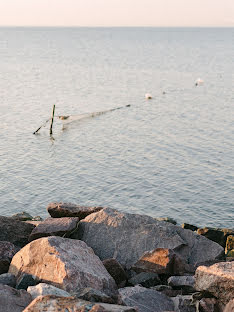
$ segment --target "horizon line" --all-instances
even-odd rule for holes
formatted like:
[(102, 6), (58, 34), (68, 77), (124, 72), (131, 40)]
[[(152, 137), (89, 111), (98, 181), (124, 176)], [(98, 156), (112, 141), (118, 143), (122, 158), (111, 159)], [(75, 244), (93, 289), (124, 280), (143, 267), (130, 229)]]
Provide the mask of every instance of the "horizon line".
[(6, 27), (13, 28), (234, 28), (234, 25), (191, 25), (187, 26), (187, 25), (168, 26), (156, 25), (158, 26), (147, 25), (143, 25), (139, 26), (139, 25), (126, 26), (122, 25), (123, 26), (118, 25), (106, 26), (96, 25), (94, 26), (86, 25), (79, 26), (81, 25), (0, 25), (0, 28), (8, 28)]

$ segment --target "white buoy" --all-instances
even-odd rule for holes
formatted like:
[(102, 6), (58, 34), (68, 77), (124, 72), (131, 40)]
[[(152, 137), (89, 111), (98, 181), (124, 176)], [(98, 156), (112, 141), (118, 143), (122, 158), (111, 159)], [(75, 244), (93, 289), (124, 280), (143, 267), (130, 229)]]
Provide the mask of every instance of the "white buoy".
[(204, 84), (204, 81), (200, 78), (198, 78), (195, 82), (195, 86), (200, 86)]
[(152, 95), (148, 93), (146, 93), (145, 96), (146, 99), (152, 99)]

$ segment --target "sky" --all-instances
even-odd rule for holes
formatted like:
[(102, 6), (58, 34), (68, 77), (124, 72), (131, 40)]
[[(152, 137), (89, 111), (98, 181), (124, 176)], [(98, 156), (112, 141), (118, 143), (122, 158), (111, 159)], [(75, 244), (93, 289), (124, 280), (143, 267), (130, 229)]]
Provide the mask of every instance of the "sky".
[(188, 26), (205, 26), (210, 27), (214, 26), (225, 27), (234, 27), (234, 0), (0, 0), (0, 26), (97, 26), (156, 26), (169, 27)]

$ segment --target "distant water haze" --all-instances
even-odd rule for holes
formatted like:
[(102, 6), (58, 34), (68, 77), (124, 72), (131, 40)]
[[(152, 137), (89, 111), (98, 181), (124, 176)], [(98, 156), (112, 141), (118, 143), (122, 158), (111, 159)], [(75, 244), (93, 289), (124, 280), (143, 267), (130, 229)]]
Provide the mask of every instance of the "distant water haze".
[[(180, 223), (186, 222), (204, 226), (233, 227), (234, 213), (234, 116), (233, 111), (234, 95), (234, 65), (233, 61), (234, 41), (234, 29), (229, 28), (0, 28), (0, 171), (0, 215), (10, 215), (24, 210), (33, 215), (47, 216), (46, 207), (50, 201), (72, 202), (83, 205), (107, 206), (127, 212), (145, 214), (155, 217), (173, 217)], [(31, 134), (50, 117), (54, 103), (56, 106), (55, 115), (73, 115), (103, 111), (130, 104), (131, 106), (95, 117), (70, 122), (63, 131), (61, 121), (55, 120), (53, 131), (54, 141), (49, 138), (49, 125), (39, 131), (39, 135)], [(198, 78), (204, 81), (202, 85), (194, 86)], [(152, 100), (144, 98), (147, 93), (152, 94)]]

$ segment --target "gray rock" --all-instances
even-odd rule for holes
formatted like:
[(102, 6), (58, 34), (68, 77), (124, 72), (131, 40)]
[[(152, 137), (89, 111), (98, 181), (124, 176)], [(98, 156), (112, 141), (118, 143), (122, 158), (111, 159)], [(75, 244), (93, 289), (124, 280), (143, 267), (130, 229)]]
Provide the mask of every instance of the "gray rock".
[(195, 286), (196, 290), (200, 291), (204, 291), (208, 292), (217, 298), (218, 298), (221, 303), (225, 305), (233, 298), (234, 290), (234, 262), (220, 262), (208, 267), (202, 266), (198, 267), (195, 274)]
[(72, 297), (60, 297), (52, 295), (48, 295), (46, 296), (40, 296), (33, 300), (31, 303), (23, 312), (40, 312), (45, 311), (56, 312), (60, 311), (89, 312), (138, 312), (138, 310), (132, 307), (116, 305), (112, 304), (100, 303), (97, 304), (82, 300)]
[(160, 292), (161, 291), (168, 290), (172, 290), (172, 287), (167, 285), (158, 285), (150, 287), (152, 289)]
[(37, 277), (30, 274), (24, 273), (19, 277), (19, 279), (17, 281), (16, 285), (16, 289), (21, 289), (28, 290), (26, 289), (30, 286), (35, 286), (38, 282), (36, 278)]
[(3, 273), (5, 274), (1, 274), (0, 277), (0, 284), (7, 285), (14, 288), (16, 285), (16, 279), (15, 275), (14, 275), (10, 273)]
[(29, 235), (30, 235), (35, 226), (24, 222), (15, 220), (10, 217), (6, 217), (0, 216), (0, 241), (7, 241), (12, 243), (17, 246), (21, 247), (25, 246), (28, 242)]
[(13, 244), (7, 241), (0, 241), (0, 274), (7, 273), (12, 257), (16, 254), (19, 249)]
[(223, 229), (208, 227), (204, 227), (206, 228), (199, 228), (196, 232), (200, 235), (202, 235), (215, 242), (219, 244), (223, 247), (225, 248), (226, 244), (227, 237), (230, 235), (234, 235), (234, 230), (230, 229)]
[(30, 241), (43, 237), (54, 236), (58, 236), (69, 237), (73, 231), (74, 232), (77, 228), (77, 225), (79, 221), (79, 218), (75, 217), (65, 217), (63, 218), (48, 218), (36, 226), (29, 237), (29, 241)]
[(41, 238), (33, 241), (20, 250), (13, 258), (8, 272), (15, 274), (17, 280), (21, 278), (24, 273), (35, 275), (38, 281), (51, 284), (72, 294), (78, 293), (84, 288), (91, 287), (101, 291), (111, 296), (117, 294), (117, 287), (113, 279), (106, 270), (101, 261), (94, 253), (93, 250), (81, 241), (55, 236)]
[(143, 272), (139, 274), (138, 274), (134, 277), (128, 280), (128, 283), (133, 286), (140, 284), (141, 285), (144, 287), (148, 288), (157, 285), (161, 283), (161, 282), (159, 278), (158, 274), (149, 272)]
[(130, 306), (134, 306), (138, 307), (139, 311), (140, 312), (154, 312), (169, 311), (173, 311), (174, 309), (174, 305), (171, 299), (166, 296), (163, 294), (154, 290), (146, 288), (140, 286), (137, 286), (133, 287), (127, 287), (120, 289), (119, 290), (120, 297), (120, 302)]
[(217, 301), (215, 298), (202, 298), (199, 302), (199, 312), (216, 312), (220, 311), (220, 307), (218, 306)]
[(39, 296), (51, 295), (55, 295), (61, 297), (71, 297), (71, 294), (63, 290), (48, 284), (44, 283), (39, 283), (38, 285), (34, 286), (29, 286), (27, 289), (27, 293), (28, 291), (31, 295), (33, 300)]
[(24, 308), (25, 308), (29, 305), (32, 300), (31, 295), (24, 290), (17, 290), (9, 286), (0, 284), (0, 312), (22, 312)]
[(129, 268), (141, 257), (144, 252), (153, 250), (157, 248), (167, 248), (172, 249), (187, 262), (196, 267), (201, 263), (207, 262), (211, 260), (219, 259), (224, 254), (224, 249), (216, 243), (212, 242), (204, 237), (190, 231), (166, 222), (160, 222), (151, 217), (134, 214), (124, 213), (107, 208), (92, 214), (80, 221), (76, 238), (80, 239), (86, 242), (102, 260), (110, 258), (116, 258), (122, 266)]
[[(112, 304), (116, 303), (114, 299), (108, 296), (104, 293), (100, 291), (89, 287), (84, 289), (76, 296), (77, 298), (92, 302), (99, 302)], [(117, 302), (117, 298), (116, 296), (116, 300)]]
[(78, 217), (80, 220), (91, 214), (95, 212), (97, 212), (103, 209), (103, 207), (97, 207), (81, 206), (74, 204), (68, 203), (64, 203), (58, 202), (60, 203), (54, 202), (56, 203), (50, 203), (47, 208), (48, 213), (54, 218), (67, 217)]
[(186, 223), (183, 223), (181, 227), (185, 229), (191, 230), (194, 231), (195, 231), (199, 228), (197, 226)]
[(225, 306), (224, 311), (225, 312), (234, 312), (234, 299), (230, 300), (228, 304)]
[(104, 265), (106, 269), (109, 273), (114, 279), (118, 287), (119, 288), (120, 288), (125, 286), (127, 281), (127, 277), (125, 272), (123, 268), (119, 263), (117, 260), (112, 258), (113, 259), (107, 259), (103, 261), (103, 265)]
[(168, 280), (168, 285), (171, 286), (176, 289), (183, 289), (181, 288), (191, 291), (195, 291), (194, 287), (195, 281), (195, 280), (194, 276), (171, 276)]
[(196, 308), (195, 304), (192, 304), (192, 296), (179, 296), (181, 295), (174, 297), (170, 298), (173, 300), (175, 307), (174, 311), (177, 312), (196, 312)]
[(11, 216), (11, 218), (16, 219), (14, 220), (22, 221), (31, 220), (34, 218), (28, 213), (23, 211), (23, 212), (18, 213)]
[(155, 218), (155, 220), (160, 221), (168, 222), (173, 224), (176, 225), (177, 223), (173, 218), (167, 217), (157, 217), (159, 218)]

